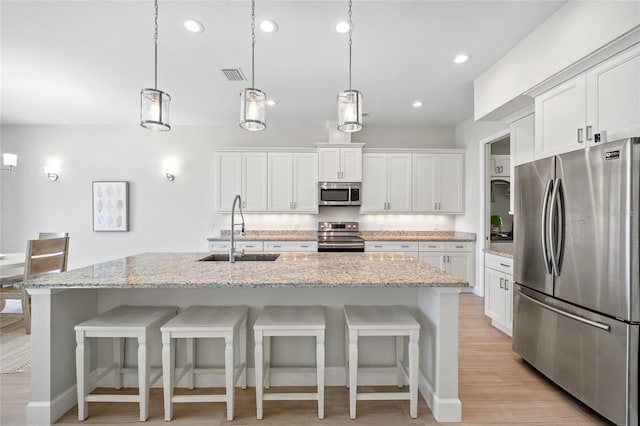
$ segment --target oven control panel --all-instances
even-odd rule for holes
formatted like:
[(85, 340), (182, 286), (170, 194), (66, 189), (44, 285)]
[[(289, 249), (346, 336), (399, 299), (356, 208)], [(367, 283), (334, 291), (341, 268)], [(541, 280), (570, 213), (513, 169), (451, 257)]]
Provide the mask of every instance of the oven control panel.
[(318, 231), (338, 231), (357, 232), (359, 228), (358, 226), (358, 222), (318, 222)]

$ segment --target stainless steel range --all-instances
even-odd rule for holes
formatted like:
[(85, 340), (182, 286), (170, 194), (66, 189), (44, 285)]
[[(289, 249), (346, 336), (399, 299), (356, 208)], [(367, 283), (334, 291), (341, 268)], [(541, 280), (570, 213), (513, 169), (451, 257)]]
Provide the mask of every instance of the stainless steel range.
[(358, 222), (318, 222), (318, 252), (364, 252), (364, 239), (358, 236), (359, 232)]

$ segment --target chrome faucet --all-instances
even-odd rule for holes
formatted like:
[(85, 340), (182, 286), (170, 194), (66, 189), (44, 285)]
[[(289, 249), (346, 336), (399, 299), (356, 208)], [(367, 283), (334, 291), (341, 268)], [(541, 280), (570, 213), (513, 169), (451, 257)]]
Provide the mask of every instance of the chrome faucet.
[(244, 249), (236, 252), (235, 245), (236, 241), (235, 240), (235, 207), (237, 201), (242, 221), (239, 225), (241, 225), (241, 231), (240, 235), (245, 235), (245, 224), (242, 209), (242, 200), (240, 195), (236, 195), (233, 202), (232, 206), (231, 219), (231, 234), (230, 238), (229, 261), (230, 263), (234, 263), (236, 257), (244, 256)]

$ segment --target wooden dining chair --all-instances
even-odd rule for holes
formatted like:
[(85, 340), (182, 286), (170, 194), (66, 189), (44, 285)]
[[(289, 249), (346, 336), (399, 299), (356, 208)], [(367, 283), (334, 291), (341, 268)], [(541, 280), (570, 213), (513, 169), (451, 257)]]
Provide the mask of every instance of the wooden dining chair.
[(22, 306), (22, 314), (27, 334), (31, 334), (31, 323), (30, 298), (27, 292), (23, 289), (14, 288), (12, 285), (50, 273), (64, 272), (67, 268), (67, 264), (69, 243), (69, 237), (63, 237), (61, 238), (53, 238), (32, 240), (28, 240), (25, 255), (24, 275), (8, 277), (0, 279), (0, 299), (20, 299)]
[(39, 235), (38, 239), (44, 239), (59, 238), (68, 237), (68, 233), (66, 232), (40, 232)]

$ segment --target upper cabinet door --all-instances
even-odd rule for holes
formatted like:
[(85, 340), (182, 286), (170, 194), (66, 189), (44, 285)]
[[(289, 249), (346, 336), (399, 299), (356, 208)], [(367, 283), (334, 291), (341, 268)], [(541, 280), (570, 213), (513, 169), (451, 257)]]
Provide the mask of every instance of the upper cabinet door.
[(278, 212), (288, 212), (294, 209), (292, 194), (293, 180), (293, 155), (290, 153), (268, 153), (268, 210)]
[(440, 197), (437, 212), (442, 213), (464, 213), (464, 159), (463, 154), (439, 154), (439, 174), (438, 179), (440, 187)]
[(242, 154), (238, 152), (216, 152), (215, 156), (216, 190), (215, 198), (216, 200), (216, 212), (231, 212), (232, 204), (236, 195), (241, 194), (242, 188), (241, 182), (242, 180)]
[(391, 212), (411, 212), (412, 208), (412, 158), (411, 154), (399, 154), (393, 153), (387, 155), (387, 210)]
[(586, 144), (587, 135), (586, 128), (586, 94), (585, 75), (581, 74), (543, 93), (535, 98), (535, 155), (537, 159), (584, 148)]
[(267, 152), (248, 152), (242, 154), (242, 175), (243, 211), (248, 212), (263, 212), (267, 210)]
[(362, 200), (361, 213), (368, 212), (386, 212), (387, 202), (387, 154), (383, 153), (367, 153), (362, 155), (363, 161)]
[(341, 181), (350, 182), (362, 182), (362, 148), (341, 148)]
[[(587, 93), (587, 125), (591, 127), (588, 132), (598, 133), (603, 130), (607, 132), (608, 140), (614, 140), (630, 136), (640, 130), (640, 44), (630, 48), (587, 71), (586, 75)], [(593, 145), (593, 138), (589, 141), (589, 145)]]
[(293, 193), (294, 211), (298, 213), (318, 213), (318, 154), (314, 153), (293, 153)]
[(318, 150), (319, 156), (319, 181), (326, 182), (335, 182), (340, 180), (341, 170), (341, 153), (340, 148), (321, 148)]
[(413, 155), (413, 171), (412, 194), (412, 206), (414, 212), (420, 212), (429, 213), (436, 212), (437, 206), (437, 202), (439, 198), (439, 182), (436, 181), (437, 154), (419, 154), (417, 153)]

